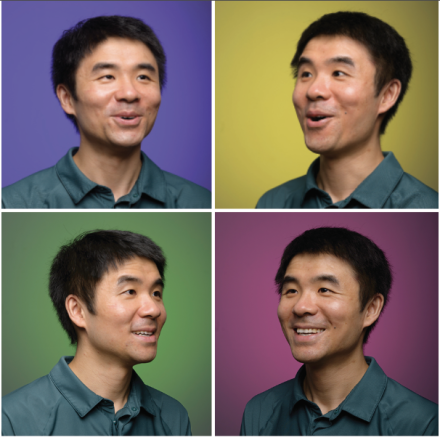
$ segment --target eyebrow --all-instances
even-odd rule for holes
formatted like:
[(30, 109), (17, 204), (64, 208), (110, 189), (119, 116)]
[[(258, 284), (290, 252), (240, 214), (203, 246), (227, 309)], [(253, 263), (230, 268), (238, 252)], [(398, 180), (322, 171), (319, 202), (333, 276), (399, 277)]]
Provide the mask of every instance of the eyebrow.
[[(311, 280), (312, 283), (325, 281), (328, 282), (332, 283), (339, 286), (340, 284), (339, 280), (333, 275), (327, 274), (323, 274), (314, 277)], [(296, 277), (292, 276), (285, 276), (281, 284), (282, 289), (284, 285), (288, 283), (293, 283), (298, 285), (301, 283), (300, 282)]]
[[(133, 283), (143, 284), (143, 281), (139, 278), (135, 276), (128, 275), (124, 275), (120, 277), (119, 276), (117, 283), (118, 286), (124, 284), (129, 283)], [(152, 285), (152, 287), (156, 286), (160, 286), (164, 289), (164, 282), (162, 278), (157, 278)]]
[[(325, 61), (325, 64), (342, 63), (350, 66), (355, 67), (355, 63), (354, 63), (353, 59), (347, 56), (336, 56)], [(297, 70), (298, 69), (302, 66), (302, 65), (307, 64), (313, 65), (313, 61), (309, 58), (305, 57), (301, 57), (298, 62)]]
[[(109, 69), (119, 70), (119, 66), (115, 64), (106, 62), (100, 62), (96, 64), (92, 67), (92, 72)], [(140, 63), (133, 69), (136, 70), (146, 70), (150, 71), (154, 73), (156, 72), (156, 69), (152, 64), (148, 63)]]

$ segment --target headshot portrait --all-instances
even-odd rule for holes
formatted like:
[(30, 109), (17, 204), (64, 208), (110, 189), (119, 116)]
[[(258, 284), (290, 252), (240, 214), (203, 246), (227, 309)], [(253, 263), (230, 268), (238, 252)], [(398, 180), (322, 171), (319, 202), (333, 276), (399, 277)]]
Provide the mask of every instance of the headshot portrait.
[[(216, 435), (302, 435), (306, 434), (341, 435), (437, 435), (438, 428), (438, 213), (284, 213), (256, 214), (219, 212), (216, 220)], [(422, 336), (414, 326), (425, 326)]]
[[(3, 47), (3, 105), (10, 110), (3, 112), (2, 153), (2, 199), (4, 208), (153, 208), (211, 208), (211, 4), (194, 2), (92, 2), (83, 3), (57, 2), (18, 3), (6, 5), (2, 11)], [(32, 81), (28, 75), (32, 67)]]
[[(216, 208), (314, 209), (319, 208), (373, 209), (438, 208), (438, 99), (437, 95), (438, 59), (438, 4), (431, 2), (333, 2), (231, 2), (217, 5), (216, 12)], [(420, 107), (433, 115), (424, 119), (420, 113)]]
[[(211, 435), (211, 218), (209, 213), (166, 214), (50, 213), (4, 213), (2, 222), (3, 248), (10, 256), (3, 258), (2, 309), (2, 435)], [(182, 338), (183, 329), (189, 334)]]

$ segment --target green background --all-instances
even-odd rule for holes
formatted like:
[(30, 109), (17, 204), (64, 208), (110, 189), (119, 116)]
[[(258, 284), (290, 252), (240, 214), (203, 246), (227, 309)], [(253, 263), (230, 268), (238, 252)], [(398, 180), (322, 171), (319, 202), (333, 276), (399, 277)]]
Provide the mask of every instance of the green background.
[(101, 213), (52, 212), (48, 213), (16, 213), (2, 212), (2, 396), (48, 373), (63, 355), (74, 355), (76, 349), (69, 345), (68, 337), (59, 323), (48, 294), (48, 276), (51, 263), (59, 248), (82, 232), (97, 229), (110, 229), (127, 230), (148, 236), (162, 248), (167, 258), (168, 266), (165, 272), (166, 283), (164, 299), (168, 317), (160, 338), (157, 357), (152, 363), (136, 365), (135, 369), (145, 383), (179, 400), (188, 411), (194, 435), (211, 435), (211, 213), (129, 213), (125, 212)]
[(290, 63), (296, 50), (297, 43), (303, 31), (313, 22), (325, 14), (340, 11), (361, 11), (376, 17), (393, 26), (405, 40), (411, 53), (414, 69), (407, 93), (381, 140), (382, 150), (393, 152), (404, 170), (432, 188), (438, 191), (438, 2), (428, 1), (220, 1), (215, 3), (215, 64), (216, 208), (254, 208), (259, 198), (269, 189), (306, 174), (308, 167), (317, 156), (306, 148), (303, 134), (292, 103), (292, 95), (295, 82), (291, 74)]

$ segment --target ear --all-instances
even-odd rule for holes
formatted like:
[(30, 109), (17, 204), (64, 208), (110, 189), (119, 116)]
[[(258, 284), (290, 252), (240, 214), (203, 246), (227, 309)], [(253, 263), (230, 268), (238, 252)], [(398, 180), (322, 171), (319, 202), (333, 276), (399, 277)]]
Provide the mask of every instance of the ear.
[(77, 327), (82, 328), (86, 328), (85, 310), (85, 306), (78, 296), (71, 294), (66, 299), (65, 304), (67, 312), (71, 320)]
[(384, 298), (382, 294), (376, 294), (369, 303), (366, 308), (365, 316), (364, 321), (363, 328), (370, 326), (377, 320), (382, 310), (384, 303)]
[(382, 114), (389, 110), (396, 102), (400, 94), (401, 90), (401, 83), (398, 79), (394, 79), (386, 85), (382, 90), (381, 93), (379, 110), (378, 114)]
[(67, 114), (76, 116), (75, 108), (74, 107), (73, 102), (73, 98), (70, 92), (65, 85), (61, 84), (59, 84), (56, 89), (56, 93), (61, 105), (63, 109)]

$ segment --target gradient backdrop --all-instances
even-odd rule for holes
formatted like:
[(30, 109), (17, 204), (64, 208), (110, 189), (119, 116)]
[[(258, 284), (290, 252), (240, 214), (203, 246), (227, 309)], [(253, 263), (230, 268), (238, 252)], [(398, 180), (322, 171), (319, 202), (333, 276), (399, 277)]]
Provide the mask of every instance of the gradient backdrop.
[(278, 299), (274, 279), (284, 249), (291, 240), (306, 230), (322, 226), (342, 226), (358, 232), (372, 239), (387, 255), (394, 273), (394, 283), (387, 306), (364, 351), (367, 356), (373, 356), (387, 375), (417, 393), (438, 403), (438, 213), (358, 213), (354, 212), (316, 213), (284, 213), (216, 213), (216, 327), (215, 331), (216, 343), (216, 435), (238, 435), (245, 405), (253, 396), (294, 377), (301, 364), (294, 360), (277, 319)]
[(164, 48), (167, 56), (168, 82), (162, 94), (162, 103), (155, 126), (150, 134), (142, 143), (142, 150), (162, 169), (188, 179), (207, 188), (211, 188), (211, 2), (111, 1), (15, 1), (2, 3), (2, 154), (3, 162), (2, 186), (6, 186), (40, 170), (53, 166), (71, 147), (79, 146), (79, 137), (70, 121), (66, 118), (52, 89), (50, 74), (52, 48), (63, 32), (82, 20), (101, 15), (126, 15), (141, 19), (153, 28)]
[(342, 10), (359, 11), (378, 17), (393, 26), (405, 39), (412, 55), (414, 70), (408, 92), (399, 108), (395, 119), (391, 121), (382, 140), (382, 150), (393, 151), (404, 170), (438, 191), (438, 2), (426, 1), (290, 1), (247, 1), (221, 2), (215, 3), (215, 33), (216, 69), (215, 73), (216, 169), (216, 208), (254, 208), (259, 198), (268, 190), (287, 181), (305, 174), (310, 164), (317, 156), (306, 148), (300, 126), (291, 99), (295, 83), (290, 70), (290, 63), (296, 50), (296, 44), (305, 28), (324, 14)]
[(153, 362), (135, 366), (136, 371), (148, 385), (160, 390), (180, 401), (188, 411), (194, 435), (211, 435), (211, 213), (75, 213), (7, 213), (2, 214), (2, 389), (4, 395), (48, 373), (63, 355), (73, 355), (75, 351), (59, 323), (48, 294), (48, 278), (51, 262), (60, 247), (84, 231), (98, 229), (111, 229), (128, 230), (149, 236), (164, 250), (168, 263), (166, 274), (165, 303), (168, 317), (160, 339), (157, 358)]

